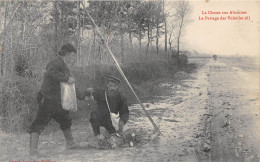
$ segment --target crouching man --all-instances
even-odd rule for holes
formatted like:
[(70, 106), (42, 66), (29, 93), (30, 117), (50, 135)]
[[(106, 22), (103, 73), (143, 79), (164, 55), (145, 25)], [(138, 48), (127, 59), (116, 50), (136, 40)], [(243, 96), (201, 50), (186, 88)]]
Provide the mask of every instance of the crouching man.
[[(75, 56), (76, 50), (72, 44), (66, 44), (61, 47), (58, 57), (48, 63), (41, 87), (40, 91), (37, 96), (38, 107), (39, 106), (36, 117), (29, 130), (30, 136), (30, 148), (29, 155), (38, 155), (37, 147), (38, 143), (39, 136), (44, 128), (52, 118), (60, 124), (60, 128), (63, 132), (66, 142), (66, 148), (71, 149), (77, 147), (73, 139), (71, 129), (72, 119), (69, 114), (71, 113), (63, 109), (61, 103), (61, 93), (60, 82), (67, 82), (69, 85), (75, 82), (74, 78), (70, 74), (69, 66), (73, 65), (75, 61)], [(78, 99), (84, 99), (83, 95), (81, 95), (76, 91)]]
[[(111, 76), (107, 76), (107, 80), (106, 87), (103, 89), (98, 89), (88, 88), (86, 92), (85, 91), (85, 96), (89, 97), (93, 96), (97, 103), (97, 109), (92, 112), (90, 122), (92, 126), (94, 134), (98, 139), (100, 141), (104, 139), (104, 137), (100, 132), (100, 126), (103, 126), (108, 131), (111, 136), (110, 140), (115, 142), (116, 130), (112, 123), (110, 116), (110, 112), (113, 113), (118, 114), (119, 112), (119, 117), (120, 119), (118, 123), (118, 132), (123, 132), (124, 125), (125, 125), (129, 118), (129, 111), (126, 98), (125, 97), (118, 89), (119, 83), (120, 85), (120, 81), (118, 78)], [(112, 145), (112, 147), (116, 147), (114, 146)]]

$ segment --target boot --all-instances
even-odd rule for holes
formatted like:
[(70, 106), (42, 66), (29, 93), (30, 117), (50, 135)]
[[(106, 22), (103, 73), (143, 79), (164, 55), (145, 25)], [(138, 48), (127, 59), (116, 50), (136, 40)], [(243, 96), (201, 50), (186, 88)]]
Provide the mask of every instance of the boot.
[(38, 132), (34, 132), (30, 133), (30, 149), (29, 147), (30, 151), (29, 149), (29, 155), (32, 156), (39, 155), (38, 152), (37, 148), (38, 144), (39, 134)]
[(66, 130), (63, 130), (63, 132), (66, 142), (66, 148), (69, 149), (74, 149), (78, 148), (78, 146), (74, 141), (72, 135), (71, 128), (70, 128)]

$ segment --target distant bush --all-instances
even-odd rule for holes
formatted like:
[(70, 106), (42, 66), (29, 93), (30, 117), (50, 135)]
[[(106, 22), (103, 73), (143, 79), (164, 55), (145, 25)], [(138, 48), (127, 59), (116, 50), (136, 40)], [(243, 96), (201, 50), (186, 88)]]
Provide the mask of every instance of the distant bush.
[(188, 61), (188, 57), (184, 54), (183, 54), (179, 56), (179, 64), (181, 67), (187, 65)]
[(183, 54), (179, 55), (180, 54), (172, 54), (170, 62), (170, 66), (174, 67), (173, 68), (172, 70), (175, 70), (175, 72), (180, 71), (184, 71), (188, 73), (192, 72), (197, 68), (197, 64), (193, 63), (189, 63), (189, 61), (187, 55)]
[(193, 63), (190, 63), (185, 66), (185, 70), (187, 73), (191, 73), (192, 72), (196, 69), (197, 69), (197, 64)]
[(127, 78), (133, 82), (138, 83), (154, 79), (165, 76), (169, 74), (169, 66), (167, 62), (165, 61), (159, 60), (155, 60), (157, 61), (153, 61), (141, 63), (133, 63), (123, 66), (123, 71), (124, 71)]

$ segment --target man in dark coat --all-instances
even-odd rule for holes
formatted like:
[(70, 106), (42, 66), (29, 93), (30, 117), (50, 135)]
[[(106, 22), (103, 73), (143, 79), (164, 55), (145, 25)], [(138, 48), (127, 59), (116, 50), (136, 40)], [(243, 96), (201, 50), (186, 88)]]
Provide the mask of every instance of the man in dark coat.
[[(59, 52), (59, 56), (50, 62), (47, 65), (40, 91), (37, 96), (37, 100), (39, 108), (35, 120), (32, 124), (29, 130), (30, 136), (30, 155), (38, 155), (37, 147), (38, 143), (39, 135), (47, 124), (52, 118), (60, 124), (60, 128), (63, 132), (66, 141), (66, 145), (68, 149), (72, 149), (76, 147), (76, 145), (73, 139), (71, 129), (71, 123), (72, 119), (69, 115), (69, 111), (64, 110), (61, 105), (61, 93), (60, 82), (66, 82), (69, 84), (75, 83), (74, 77), (71, 77), (70, 71), (67, 65), (73, 64), (75, 56), (76, 50), (74, 46), (70, 44), (64, 44)], [(76, 91), (78, 99), (83, 99), (82, 95)]]
[[(88, 88), (84, 95), (89, 96), (87, 97), (93, 96), (97, 103), (97, 109), (92, 112), (90, 122), (92, 126), (94, 134), (99, 140), (103, 140), (104, 136), (100, 133), (100, 126), (103, 126), (108, 131), (111, 136), (111, 138), (114, 134), (115, 136), (116, 130), (113, 125), (110, 116), (110, 110), (111, 112), (112, 113), (119, 114), (120, 119), (119, 121), (118, 128), (118, 132), (122, 132), (124, 126), (127, 122), (129, 118), (129, 111), (126, 98), (125, 97), (118, 89), (119, 83), (120, 85), (120, 81), (118, 78), (111, 76), (107, 76), (108, 82), (107, 80), (106, 88), (104, 89), (98, 89)], [(107, 97), (108, 104), (107, 105), (106, 99), (106, 95)], [(109, 109), (108, 107), (109, 104)]]

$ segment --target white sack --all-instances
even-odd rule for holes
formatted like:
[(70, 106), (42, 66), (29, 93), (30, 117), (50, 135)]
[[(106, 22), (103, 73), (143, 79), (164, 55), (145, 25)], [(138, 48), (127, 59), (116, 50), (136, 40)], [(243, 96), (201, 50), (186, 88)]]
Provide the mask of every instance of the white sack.
[(77, 110), (77, 102), (76, 95), (75, 84), (73, 83), (74, 84), (69, 84), (65, 82), (61, 82), (60, 84), (61, 90), (61, 101), (62, 107), (64, 110), (76, 112)]

